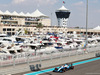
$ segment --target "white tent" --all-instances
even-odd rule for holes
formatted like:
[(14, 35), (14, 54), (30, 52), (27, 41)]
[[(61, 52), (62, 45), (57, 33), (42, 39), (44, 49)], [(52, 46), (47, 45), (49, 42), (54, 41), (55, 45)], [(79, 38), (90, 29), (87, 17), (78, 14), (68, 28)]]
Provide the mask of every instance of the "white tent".
[(3, 15), (3, 13), (0, 9), (0, 15)]
[(36, 11), (31, 14), (33, 18), (34, 17), (49, 17), (47, 16), (42, 13), (37, 9)]
[(8, 10), (4, 12), (4, 15), (11, 15), (11, 14)]
[(25, 15), (22, 11), (21, 13), (20, 11), (19, 16), (25, 16)]
[(19, 14), (15, 11), (11, 14), (14, 16), (19, 16)]
[(93, 28), (93, 30), (100, 30), (100, 26), (96, 26), (98, 27)]
[(29, 17), (33, 17), (32, 16), (28, 11), (25, 15), (25, 16)]
[(44, 17), (48, 18), (48, 16), (43, 14), (44, 13), (42, 13), (37, 9), (36, 11), (31, 14), (28, 12), (25, 14), (23, 12), (17, 13), (16, 11), (12, 12), (12, 13), (7, 10), (4, 12), (3, 13), (0, 9), (0, 15), (15, 16), (19, 16), (26, 17)]

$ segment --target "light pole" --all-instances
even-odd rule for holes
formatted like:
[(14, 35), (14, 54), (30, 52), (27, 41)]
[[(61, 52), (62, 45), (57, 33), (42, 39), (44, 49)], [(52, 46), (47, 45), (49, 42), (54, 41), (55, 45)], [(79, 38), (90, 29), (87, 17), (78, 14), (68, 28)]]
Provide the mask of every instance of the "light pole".
[(16, 55), (14, 53), (13, 58), (13, 66), (15, 69), (15, 63)]
[(51, 27), (52, 25), (52, 12), (51, 14)]
[(88, 39), (87, 34), (88, 22), (88, 0), (86, 2), (86, 48), (88, 43), (87, 41), (87, 37)]
[(30, 54), (29, 53), (29, 48), (28, 46), (27, 53), (27, 63), (29, 67), (29, 58)]
[(37, 55), (36, 51), (38, 50), (35, 48), (35, 57)]

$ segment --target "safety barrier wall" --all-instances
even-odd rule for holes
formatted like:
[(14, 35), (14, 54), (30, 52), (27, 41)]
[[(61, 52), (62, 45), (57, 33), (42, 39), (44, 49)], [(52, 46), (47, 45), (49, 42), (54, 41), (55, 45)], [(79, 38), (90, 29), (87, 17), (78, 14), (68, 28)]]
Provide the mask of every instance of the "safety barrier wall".
[(0, 67), (9, 66), (13, 66), (17, 64), (27, 63), (41, 61), (50, 60), (58, 58), (67, 57), (78, 55), (83, 55), (81, 54), (88, 53), (95, 52), (100, 50), (100, 47), (98, 46), (94, 46), (96, 47), (91, 47), (86, 49), (86, 52), (85, 49), (72, 50), (68, 50), (64, 49), (66, 50), (62, 49), (58, 51), (60, 52), (57, 52), (53, 53), (55, 52), (44, 54), (39, 54), (35, 56), (35, 55), (32, 54), (34, 53), (26, 53), (28, 52), (24, 53), (11, 56), (5, 56), (7, 55), (3, 56), (0, 56)]
[(42, 65), (41, 68), (45, 68), (61, 64), (72, 62), (81, 60), (90, 58), (95, 57), (95, 53), (96, 53), (100, 52), (100, 47), (98, 46), (94, 47), (91, 47), (86, 49), (86, 51), (83, 49), (73, 50), (65, 51), (67, 50), (63, 50), (61, 51), (60, 49), (60, 52), (46, 54), (40, 55), (42, 54), (35, 56), (30, 55), (32, 54), (28, 55), (27, 56), (27, 52), (26, 55), (23, 55), (19, 57), (19, 55), (14, 57), (13, 55), (12, 59), (4, 59), (1, 61), (0, 62), (0, 69), (1, 69), (0, 73), (1, 75), (4, 74), (13, 74), (17, 73), (22, 72), (30, 71), (29, 65), (35, 65), (40, 64)]

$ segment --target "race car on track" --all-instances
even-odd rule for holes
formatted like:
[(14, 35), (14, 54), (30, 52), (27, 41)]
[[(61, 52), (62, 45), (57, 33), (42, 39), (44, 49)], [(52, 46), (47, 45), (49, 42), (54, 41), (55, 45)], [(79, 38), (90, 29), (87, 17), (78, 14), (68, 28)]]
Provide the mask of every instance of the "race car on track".
[(70, 64), (66, 64), (62, 66), (58, 67), (57, 67), (52, 71), (55, 72), (61, 72), (62, 73), (69, 70), (74, 69), (74, 67), (72, 63)]

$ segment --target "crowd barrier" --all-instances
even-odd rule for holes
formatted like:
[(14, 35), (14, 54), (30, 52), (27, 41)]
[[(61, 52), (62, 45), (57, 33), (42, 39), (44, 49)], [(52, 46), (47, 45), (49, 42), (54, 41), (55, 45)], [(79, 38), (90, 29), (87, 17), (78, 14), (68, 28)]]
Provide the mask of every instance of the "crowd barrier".
[(58, 51), (58, 52), (44, 53), (46, 54), (42, 53), (35, 55), (34, 53), (26, 52), (15, 55), (8, 55), (0, 56), (0, 67), (9, 66), (15, 66), (15, 65), (27, 63), (28, 64), (32, 62), (38, 62), (36, 61), (42, 62), (40, 61), (50, 60), (58, 58), (68, 57), (77, 55), (81, 55), (85, 53), (89, 53), (93, 52), (100, 51), (100, 46), (97, 46), (93, 47), (89, 47), (85, 49), (80, 49), (68, 50), (64, 50), (64, 49)]

